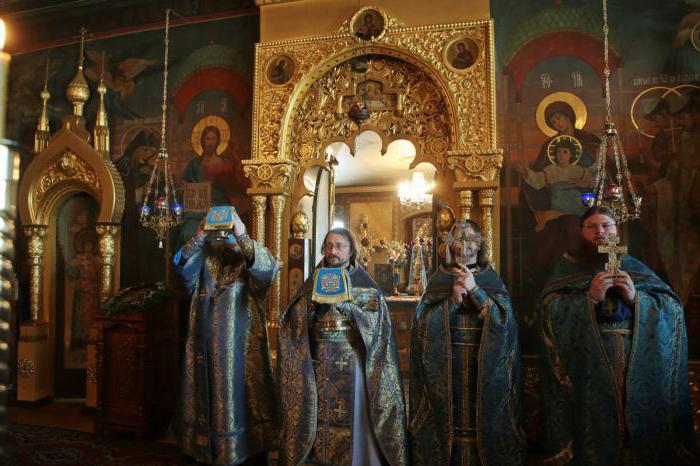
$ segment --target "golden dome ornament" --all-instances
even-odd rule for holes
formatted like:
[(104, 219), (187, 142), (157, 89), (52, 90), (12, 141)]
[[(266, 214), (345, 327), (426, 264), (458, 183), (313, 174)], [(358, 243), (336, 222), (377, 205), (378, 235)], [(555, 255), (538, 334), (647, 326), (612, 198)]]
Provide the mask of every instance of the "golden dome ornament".
[(167, 101), (167, 92), (169, 37), (169, 15), (172, 10), (166, 9), (165, 31), (164, 38), (164, 57), (161, 126), (161, 141), (156, 160), (145, 193), (142, 205), (140, 209), (140, 221), (141, 225), (154, 231), (158, 240), (159, 248), (163, 248), (163, 244), (168, 231), (182, 223), (183, 206), (178, 201), (170, 167), (168, 154), (165, 141), (166, 131)]

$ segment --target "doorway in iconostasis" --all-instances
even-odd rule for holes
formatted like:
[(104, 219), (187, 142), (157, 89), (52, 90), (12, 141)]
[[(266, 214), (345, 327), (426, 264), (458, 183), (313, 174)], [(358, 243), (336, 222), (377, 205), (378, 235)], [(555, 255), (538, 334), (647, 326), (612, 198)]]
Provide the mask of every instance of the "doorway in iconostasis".
[(56, 211), (55, 236), (56, 246), (55, 275), (55, 304), (54, 308), (55, 336), (54, 366), (55, 370), (55, 398), (80, 398), (85, 396), (87, 365), (87, 345), (88, 335), (94, 313), (99, 309), (99, 284), (100, 266), (98, 250), (99, 239), (95, 226), (99, 206), (92, 196), (85, 193), (80, 193), (68, 197)]
[(380, 135), (368, 130), (357, 135), (354, 140), (354, 155), (345, 142), (332, 142), (323, 150), (327, 158), (318, 165), (308, 168), (304, 175), (304, 182), (308, 194), (299, 200), (296, 209), (306, 212), (309, 218), (313, 241), (313, 265), (322, 258), (321, 246), (325, 232), (330, 228), (340, 226), (350, 229), (356, 236), (359, 243), (359, 260), (384, 291), (392, 292), (395, 271), (399, 274), (398, 290), (405, 290), (409, 284), (412, 264), (416, 265), (415, 273), (420, 275), (420, 266), (428, 277), (434, 266), (432, 248), (433, 240), (432, 217), (433, 206), (431, 190), (436, 178), (436, 168), (427, 162), (413, 168), (409, 168), (416, 154), (415, 146), (407, 139), (397, 139), (385, 145)]

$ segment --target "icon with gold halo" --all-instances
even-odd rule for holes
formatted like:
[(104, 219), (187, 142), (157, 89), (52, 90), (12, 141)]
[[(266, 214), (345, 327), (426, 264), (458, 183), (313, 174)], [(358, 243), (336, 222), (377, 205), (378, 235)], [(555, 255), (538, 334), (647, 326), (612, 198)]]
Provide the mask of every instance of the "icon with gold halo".
[(229, 146), (231, 135), (230, 125), (221, 117), (214, 115), (209, 115), (199, 120), (193, 127), (191, 137), (191, 141), (194, 152), (199, 156), (204, 155), (207, 151), (212, 152), (207, 155), (216, 155), (221, 156)]
[(561, 91), (552, 93), (544, 97), (537, 106), (536, 113), (536, 121), (539, 129), (548, 137), (552, 137), (557, 135), (558, 131), (551, 126), (551, 122), (547, 121), (548, 106), (560, 103), (568, 105), (574, 113), (575, 121), (573, 121), (575, 128), (580, 130), (584, 127), (587, 120), (587, 109), (582, 99), (576, 95), (569, 92)]
[(557, 152), (560, 147), (568, 148), (571, 152), (570, 165), (576, 165), (580, 161), (583, 151), (581, 143), (574, 137), (566, 135), (559, 135), (550, 141), (547, 146), (547, 157), (552, 164), (557, 165), (557, 159), (556, 161)]

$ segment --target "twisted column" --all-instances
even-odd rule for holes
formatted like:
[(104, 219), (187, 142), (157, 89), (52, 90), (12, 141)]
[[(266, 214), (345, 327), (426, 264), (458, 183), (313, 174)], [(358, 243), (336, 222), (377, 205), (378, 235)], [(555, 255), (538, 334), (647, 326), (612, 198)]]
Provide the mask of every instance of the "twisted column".
[[(283, 269), (281, 253), (282, 233), (282, 218), (286, 200), (285, 195), (279, 194), (271, 196), (273, 226), (272, 249), (273, 255), (280, 259), (280, 269)], [(281, 302), (281, 283), (280, 274), (278, 273), (273, 284), (271, 312), (268, 318), (268, 326), (277, 326), (277, 316)]]
[(462, 220), (467, 220), (471, 218), (471, 212), (473, 205), (473, 193), (470, 189), (466, 189), (459, 192), (459, 196), (460, 214)]
[(253, 239), (261, 244), (265, 244), (265, 215), (267, 203), (267, 197), (264, 195), (253, 195), (252, 198), (253, 208), (254, 214), (252, 231), (253, 235)]
[(484, 246), (486, 249), (486, 255), (489, 262), (493, 262), (493, 232), (494, 228), (493, 221), (493, 210), (495, 203), (495, 199), (496, 189), (489, 188), (479, 190), (479, 195), (478, 199), (482, 212), (482, 226), (484, 237)]
[(103, 302), (111, 296), (113, 287), (113, 276), (115, 249), (115, 237), (119, 230), (119, 226), (115, 224), (109, 224), (103, 223), (96, 225), (96, 230), (99, 236), (99, 251), (101, 267), (100, 288), (100, 301)]
[(47, 230), (47, 225), (25, 225), (24, 230), (25, 234), (29, 237), (28, 248), (28, 260), (30, 268), (30, 309), (32, 321), (37, 322), (42, 318), (42, 304), (41, 300), (42, 280), (42, 268), (44, 256), (44, 240)]

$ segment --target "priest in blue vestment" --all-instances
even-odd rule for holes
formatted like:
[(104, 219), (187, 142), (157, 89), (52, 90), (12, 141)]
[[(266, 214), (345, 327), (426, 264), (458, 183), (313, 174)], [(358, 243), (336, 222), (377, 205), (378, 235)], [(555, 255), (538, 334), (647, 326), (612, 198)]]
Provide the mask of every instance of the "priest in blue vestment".
[(399, 368), (397, 349), (386, 302), (380, 289), (358, 262), (358, 246), (353, 234), (345, 228), (334, 228), (327, 233), (323, 243), (323, 260), (280, 316), (278, 358), (280, 397), (281, 432), (279, 466), (315, 465), (336, 466), (405, 466), (409, 463), (405, 424), (406, 418)]
[(629, 255), (624, 255), (618, 270), (607, 271), (605, 267), (607, 256), (598, 252), (598, 246), (606, 245), (608, 235), (618, 233), (613, 212), (605, 207), (593, 207), (584, 213), (581, 220), (582, 243), (578, 252), (565, 254), (556, 266), (542, 294), (543, 303), (541, 373), (543, 416), (548, 465), (614, 466), (619, 465), (699, 465), (693, 431), (687, 368), (687, 340), (683, 307), (676, 294), (646, 266)]
[(267, 452), (277, 448), (278, 434), (275, 402), (276, 398), (265, 318), (265, 299), (278, 268), (278, 262), (268, 249), (251, 239), (235, 210), (231, 208), (233, 229), (225, 241), (214, 241), (215, 235), (203, 230), (203, 221), (196, 233), (175, 255), (173, 260), (192, 298), (187, 324), (187, 334), (179, 399), (172, 425), (183, 453), (201, 463), (221, 465), (267, 465)]
[(491, 466), (522, 465), (524, 461), (524, 436), (521, 426), (521, 359), (518, 337), (518, 329), (508, 292), (503, 282), (486, 260), (479, 226), (470, 220), (457, 220), (451, 230), (451, 243), (445, 250), (445, 262), (431, 278), (416, 311), (412, 328), (410, 370), (409, 433), (413, 466)]

